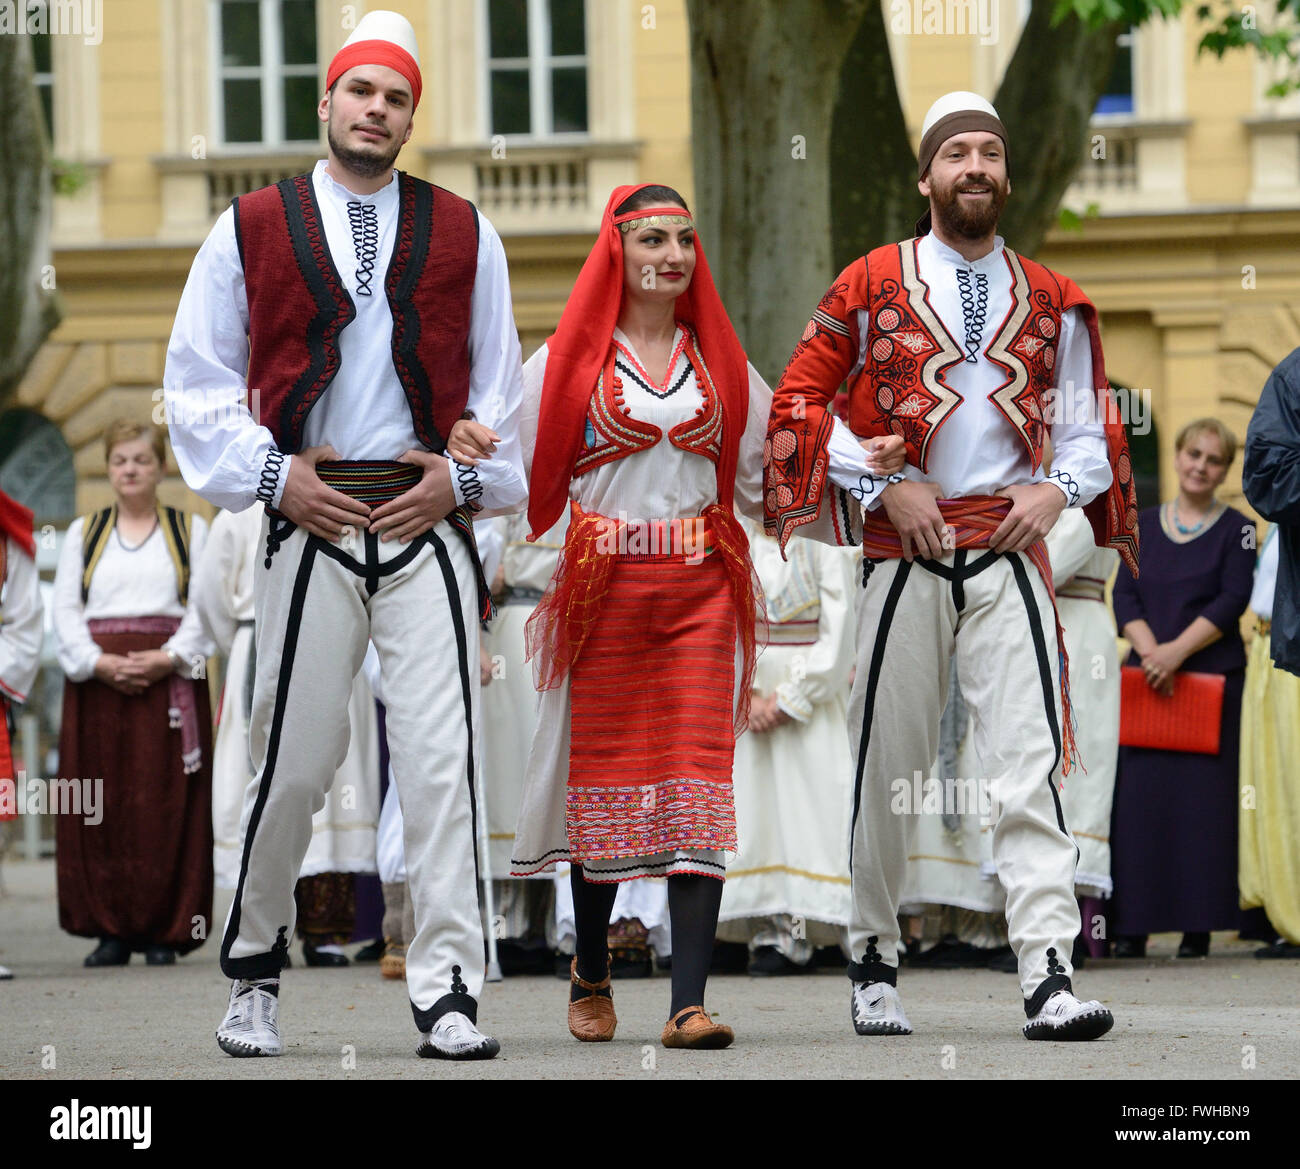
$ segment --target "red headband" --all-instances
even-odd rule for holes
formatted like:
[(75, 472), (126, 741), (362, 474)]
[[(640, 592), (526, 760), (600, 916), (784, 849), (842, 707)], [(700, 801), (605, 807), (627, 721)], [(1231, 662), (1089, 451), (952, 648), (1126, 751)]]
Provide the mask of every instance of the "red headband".
[(378, 65), (390, 68), (401, 74), (412, 87), (412, 109), (418, 106), (422, 90), (421, 72), (414, 58), (397, 44), (381, 39), (372, 39), (345, 45), (332, 60), (327, 74), (326, 85), (328, 90), (347, 70), (364, 65)]

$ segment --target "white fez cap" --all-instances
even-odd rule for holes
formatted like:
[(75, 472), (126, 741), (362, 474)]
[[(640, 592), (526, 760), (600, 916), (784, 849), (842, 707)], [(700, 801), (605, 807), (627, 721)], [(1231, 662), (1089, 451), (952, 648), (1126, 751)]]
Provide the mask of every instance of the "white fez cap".
[(392, 42), (405, 51), (419, 64), (419, 54), (414, 30), (409, 20), (399, 13), (387, 10), (375, 10), (364, 14), (351, 34), (344, 43), (343, 48), (361, 41), (380, 40)]
[(924, 119), (920, 136), (924, 138), (939, 120), (953, 113), (966, 112), (979, 112), (998, 118), (995, 108), (986, 100), (975, 93), (968, 91), (953, 91), (942, 96), (931, 105)]

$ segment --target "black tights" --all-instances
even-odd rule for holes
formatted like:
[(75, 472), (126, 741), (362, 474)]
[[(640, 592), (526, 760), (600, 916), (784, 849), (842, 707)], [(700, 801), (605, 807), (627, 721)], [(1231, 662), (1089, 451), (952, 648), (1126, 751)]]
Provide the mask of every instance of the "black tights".
[[(668, 898), (673, 945), (671, 1017), (688, 1006), (703, 1004), (705, 986), (710, 966), (724, 881), (698, 874), (668, 877)], [(580, 865), (574, 864), (571, 869), (571, 885), (575, 911), (577, 974), (587, 982), (599, 982), (607, 972), (608, 929), (618, 885), (588, 882)], [(575, 987), (579, 998), (588, 993)]]

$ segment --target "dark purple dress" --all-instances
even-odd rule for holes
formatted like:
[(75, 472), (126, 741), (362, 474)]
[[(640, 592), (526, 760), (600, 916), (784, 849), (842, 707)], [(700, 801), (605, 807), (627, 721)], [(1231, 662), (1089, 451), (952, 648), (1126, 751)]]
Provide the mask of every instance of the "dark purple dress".
[[(1183, 671), (1225, 674), (1219, 755), (1120, 747), (1112, 826), (1113, 936), (1175, 931), (1198, 932), (1239, 928), (1243, 917), (1238, 905), (1238, 760), (1241, 702), (1246, 658), (1238, 621), (1249, 604), (1256, 553), (1253, 522), (1230, 506), (1198, 538), (1181, 545), (1166, 537), (1156, 507), (1140, 513), (1140, 578), (1136, 581), (1122, 563), (1114, 586), (1114, 607), (1118, 628), (1140, 618), (1148, 623), (1159, 643), (1175, 639), (1198, 615), (1209, 619), (1225, 636), (1186, 659)], [(1141, 664), (1135, 653), (1126, 664)]]

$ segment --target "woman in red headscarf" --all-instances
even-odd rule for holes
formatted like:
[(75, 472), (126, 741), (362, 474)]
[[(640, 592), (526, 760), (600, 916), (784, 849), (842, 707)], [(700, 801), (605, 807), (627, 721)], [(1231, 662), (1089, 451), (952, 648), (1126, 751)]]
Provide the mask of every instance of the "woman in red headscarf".
[[(668, 1047), (719, 1048), (731, 1044), (732, 1029), (711, 1020), (702, 1007), (725, 871), (725, 852), (737, 850), (731, 779), (734, 739), (745, 727), (763, 603), (734, 507), (761, 518), (763, 446), (771, 393), (748, 362), (714, 286), (686, 201), (669, 187), (646, 185), (617, 188), (555, 334), (525, 365), (521, 441), (530, 477), (530, 538), (536, 539), (570, 512), (563, 558), (528, 627), (541, 701), (512, 860), (515, 876), (530, 875), (571, 860), (577, 943), (571, 971), (570, 1032), (583, 1041), (609, 1040), (616, 1025), (608, 974), (607, 931), (618, 882), (649, 876), (667, 877), (673, 947), (672, 1004), (662, 1040)], [(457, 424), (448, 450), (466, 460), (489, 452), (491, 435)], [(882, 441), (873, 461), (882, 474), (902, 469), (901, 442)]]

